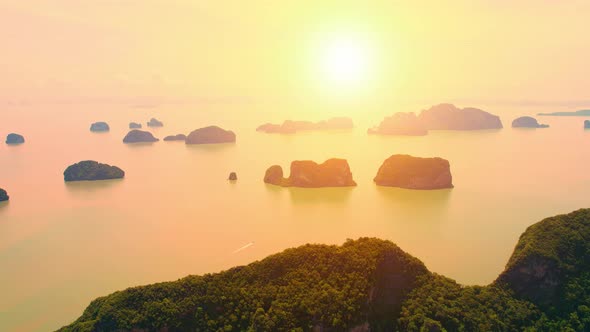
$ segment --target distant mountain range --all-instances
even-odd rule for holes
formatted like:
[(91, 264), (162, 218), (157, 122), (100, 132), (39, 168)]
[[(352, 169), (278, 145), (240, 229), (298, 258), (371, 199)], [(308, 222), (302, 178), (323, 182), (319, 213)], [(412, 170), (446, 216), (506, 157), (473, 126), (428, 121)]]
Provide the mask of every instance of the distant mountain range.
[(560, 112), (542, 113), (538, 113), (539, 116), (590, 116), (590, 110), (578, 110), (580, 111), (570, 112)]

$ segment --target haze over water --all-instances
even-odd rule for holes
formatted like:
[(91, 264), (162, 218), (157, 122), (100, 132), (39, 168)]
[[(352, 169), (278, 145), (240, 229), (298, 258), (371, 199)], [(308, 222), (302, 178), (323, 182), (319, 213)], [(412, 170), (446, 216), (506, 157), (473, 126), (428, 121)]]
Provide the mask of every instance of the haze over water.
[[(390, 240), (425, 263), (429, 269), (465, 284), (488, 284), (503, 268), (520, 234), (531, 224), (543, 218), (587, 206), (590, 195), (590, 133), (582, 129), (583, 118), (538, 117), (539, 121), (551, 125), (550, 129), (518, 130), (509, 127), (516, 116), (571, 109), (552, 107), (518, 107), (473, 105), (502, 117), (504, 130), (461, 132), (433, 131), (425, 137), (369, 136), (365, 130), (398, 109), (367, 110), (361, 118), (352, 116), (356, 126), (353, 131), (303, 132), (293, 135), (276, 135), (255, 132), (256, 125), (269, 121), (280, 122), (286, 118), (319, 120), (330, 116), (322, 112), (306, 117), (272, 112), (283, 105), (236, 104), (176, 105), (147, 108), (106, 105), (44, 105), (8, 106), (3, 110), (12, 116), (2, 120), (1, 137), (13, 131), (25, 135), (26, 143), (17, 147), (0, 144), (1, 186), (9, 191), (11, 201), (0, 206), (0, 331), (45, 331), (60, 327), (76, 319), (92, 299), (131, 286), (176, 279), (191, 274), (215, 272), (251, 262), (290, 247), (311, 243), (340, 244), (348, 238), (371, 236)], [(399, 152), (423, 157), (439, 156), (450, 160), (455, 188), (450, 190), (418, 191), (378, 187), (371, 181), (384, 159)], [(277, 163), (287, 170), (292, 160), (310, 159), (319, 162), (332, 157), (347, 158), (358, 186), (354, 188), (313, 189), (279, 188), (262, 183), (265, 168)], [(183, 142), (159, 142), (149, 145), (128, 145), (121, 143), (130, 121), (145, 123), (151, 116), (162, 120), (166, 126), (150, 130), (159, 138), (213, 124), (236, 131), (237, 144), (187, 147)], [(119, 166), (127, 172), (123, 180), (64, 184), (62, 172), (69, 164), (88, 159)], [(112, 130), (107, 133), (90, 133), (89, 126), (94, 121), (108, 121)], [(238, 181), (232, 184), (226, 180), (230, 171), (237, 171)], [(417, 111), (430, 105), (410, 105), (402, 111)]]

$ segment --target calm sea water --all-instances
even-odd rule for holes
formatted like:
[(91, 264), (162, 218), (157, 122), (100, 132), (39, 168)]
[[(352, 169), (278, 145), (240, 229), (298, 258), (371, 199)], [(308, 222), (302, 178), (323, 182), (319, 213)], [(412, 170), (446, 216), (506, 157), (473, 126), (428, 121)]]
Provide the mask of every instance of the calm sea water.
[[(13, 131), (25, 134), (27, 142), (19, 146), (0, 145), (0, 186), (8, 190), (12, 200), (0, 206), (0, 331), (48, 331), (75, 320), (92, 299), (131, 286), (176, 279), (187, 275), (213, 272), (248, 263), (284, 249), (306, 243), (340, 244), (348, 238), (372, 236), (395, 241), (400, 247), (425, 262), (429, 269), (468, 284), (488, 284), (501, 272), (521, 232), (544, 217), (590, 206), (590, 133), (582, 129), (583, 118), (539, 118), (552, 128), (535, 130), (510, 129), (510, 122), (517, 115), (530, 115), (550, 109), (495, 107), (484, 108), (501, 116), (506, 129), (494, 131), (462, 132), (435, 132), (423, 137), (383, 137), (366, 135), (366, 130), (392, 111), (382, 110), (350, 113), (358, 127), (353, 131), (311, 132), (280, 136), (254, 132), (257, 124), (288, 118), (271, 106), (237, 105), (179, 106), (148, 108), (78, 105), (4, 106), (0, 132), (1, 137)], [(417, 191), (376, 187), (371, 180), (384, 159), (395, 153), (442, 157), (450, 160), (455, 186), (453, 190)], [(310, 159), (320, 162), (332, 157), (347, 158), (359, 187), (332, 189), (286, 189), (263, 184), (262, 179), (266, 167), (276, 163), (287, 169), (291, 160)], [(165, 122), (165, 127), (151, 130), (159, 138), (213, 124), (234, 130), (239, 138), (236, 144), (205, 146), (187, 146), (181, 142), (161, 142), (145, 145), (126, 145), (122, 143), (129, 121), (146, 122), (152, 115)], [(88, 158), (119, 166), (127, 172), (124, 180), (65, 184), (62, 173), (68, 165)], [(93, 121), (108, 121), (112, 130), (106, 134), (91, 133), (88, 128)], [(311, 116), (293, 116), (289, 118), (319, 120), (330, 115), (310, 112)], [(236, 171), (240, 180), (232, 184), (225, 179), (231, 171)]]

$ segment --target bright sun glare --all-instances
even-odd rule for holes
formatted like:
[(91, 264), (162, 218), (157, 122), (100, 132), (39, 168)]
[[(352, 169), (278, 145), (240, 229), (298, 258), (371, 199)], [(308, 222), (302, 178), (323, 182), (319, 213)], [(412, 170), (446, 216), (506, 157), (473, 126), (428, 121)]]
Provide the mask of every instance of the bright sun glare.
[(323, 42), (320, 47), (319, 60), (319, 69), (322, 80), (330, 86), (340, 88), (353, 88), (363, 84), (369, 79), (371, 69), (373, 62), (371, 50), (368, 44), (362, 39), (351, 36), (343, 37), (333, 37)]

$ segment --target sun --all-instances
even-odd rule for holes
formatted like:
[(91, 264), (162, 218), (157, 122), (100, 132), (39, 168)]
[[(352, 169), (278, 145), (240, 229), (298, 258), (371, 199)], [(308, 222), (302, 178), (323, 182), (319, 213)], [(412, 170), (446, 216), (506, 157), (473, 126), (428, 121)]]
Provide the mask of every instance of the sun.
[(325, 48), (322, 53), (321, 64), (322, 74), (329, 80), (339, 84), (348, 84), (360, 82), (367, 78), (369, 64), (368, 62), (369, 58), (366, 50), (361, 43), (352, 39), (341, 38), (330, 41), (324, 46)]
[(374, 48), (368, 39), (359, 34), (342, 32), (325, 35), (317, 41), (315, 48), (314, 64), (315, 72), (313, 75), (320, 86), (322, 90), (348, 94), (355, 94), (366, 89), (373, 75), (375, 60)]

